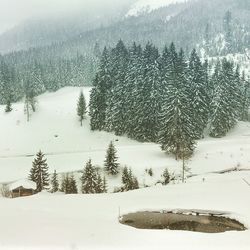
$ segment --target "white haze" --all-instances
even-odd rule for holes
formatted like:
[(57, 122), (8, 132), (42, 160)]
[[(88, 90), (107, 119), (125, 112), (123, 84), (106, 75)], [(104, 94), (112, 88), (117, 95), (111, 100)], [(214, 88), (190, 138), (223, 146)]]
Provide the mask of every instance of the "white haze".
[(123, 4), (132, 3), (137, 0), (0, 0), (0, 34), (8, 29), (9, 29), (23, 21), (34, 18), (41, 18), (54, 16), (56, 17), (66, 15), (74, 15), (75, 12), (84, 11), (84, 14), (88, 12), (93, 13), (96, 9), (100, 11), (110, 8), (115, 8)]

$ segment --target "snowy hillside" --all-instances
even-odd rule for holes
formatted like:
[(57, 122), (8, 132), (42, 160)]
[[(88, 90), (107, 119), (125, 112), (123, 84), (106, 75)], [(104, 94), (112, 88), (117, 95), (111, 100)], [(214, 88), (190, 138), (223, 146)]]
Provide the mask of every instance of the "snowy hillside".
[[(44, 152), (48, 160), (49, 169), (51, 173), (56, 169), (58, 173), (71, 172), (82, 170), (86, 162), (91, 158), (94, 164), (103, 168), (106, 150), (111, 140), (114, 140), (118, 153), (119, 161), (123, 167), (126, 165), (132, 168), (134, 173), (138, 176), (140, 184), (152, 185), (161, 179), (161, 175), (166, 167), (177, 176), (181, 173), (182, 162), (178, 161), (162, 152), (159, 145), (152, 143), (142, 143), (123, 137), (118, 137), (113, 134), (104, 132), (92, 132), (89, 127), (89, 119), (84, 121), (83, 127), (80, 127), (76, 114), (76, 105), (80, 88), (67, 87), (60, 90), (55, 93), (48, 93), (41, 95), (38, 99), (38, 111), (32, 115), (30, 123), (28, 123), (24, 114), (24, 110), (23, 103), (17, 103), (13, 105), (13, 111), (7, 115), (4, 111), (4, 106), (0, 106), (0, 169), (1, 173), (0, 178), (0, 182), (8, 182), (15, 181), (21, 178), (26, 178), (32, 165), (35, 154), (40, 150)], [(202, 174), (237, 167), (250, 168), (250, 123), (239, 123), (237, 127), (226, 137), (221, 139), (207, 138), (199, 141), (197, 149), (192, 159), (187, 163), (191, 170), (190, 174)], [(109, 186), (111, 192), (115, 186), (121, 186), (120, 176), (109, 180)], [(151, 177), (145, 173), (145, 169), (153, 168), (154, 175)], [(86, 100), (88, 101), (90, 88), (84, 88)]]
[(143, 13), (148, 13), (154, 10), (158, 9), (162, 7), (165, 7), (171, 4), (178, 3), (186, 2), (189, 0), (138, 0), (132, 7), (128, 12), (126, 15), (127, 17), (132, 16), (137, 16)]

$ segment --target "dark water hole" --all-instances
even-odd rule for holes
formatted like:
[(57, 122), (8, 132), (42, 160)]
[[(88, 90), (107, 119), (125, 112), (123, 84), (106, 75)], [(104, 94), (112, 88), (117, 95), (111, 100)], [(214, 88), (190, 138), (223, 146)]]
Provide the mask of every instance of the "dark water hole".
[(124, 215), (120, 218), (120, 223), (136, 228), (141, 229), (155, 229), (182, 230), (195, 232), (212, 233), (219, 233), (229, 231), (242, 231), (246, 230), (245, 226), (241, 223), (233, 219), (230, 219), (223, 216), (223, 213), (219, 214), (219, 213), (196, 213), (191, 212), (188, 215), (187, 211), (184, 213), (178, 213), (169, 211), (167, 212), (140, 212), (132, 213)]

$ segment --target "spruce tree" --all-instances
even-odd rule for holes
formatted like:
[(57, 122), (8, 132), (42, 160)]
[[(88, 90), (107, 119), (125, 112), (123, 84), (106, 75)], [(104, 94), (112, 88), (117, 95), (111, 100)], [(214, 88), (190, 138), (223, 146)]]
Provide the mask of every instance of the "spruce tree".
[(93, 82), (93, 87), (90, 96), (89, 110), (90, 120), (90, 124), (91, 130), (101, 130), (105, 129), (105, 125), (107, 108), (107, 102), (108, 94), (112, 85), (113, 79), (112, 80), (112, 75), (110, 63), (110, 54), (109, 50), (105, 47), (100, 61), (100, 66), (99, 70), (96, 75)]
[(216, 88), (214, 97), (211, 105), (210, 126), (210, 135), (213, 137), (220, 137), (225, 136), (228, 131), (234, 127), (239, 116), (240, 85), (236, 84), (233, 66), (233, 64), (225, 59), (222, 62), (221, 69), (219, 75), (219, 82)]
[(47, 159), (44, 158), (44, 154), (40, 151), (39, 151), (36, 156), (36, 157), (33, 162), (33, 165), (30, 171), (29, 179), (35, 182), (37, 186), (36, 190), (38, 191), (36, 192), (40, 192), (48, 187), (49, 183), (49, 176), (47, 163)]
[(98, 193), (102, 193), (103, 187), (103, 181), (100, 174), (98, 173), (97, 172), (97, 177), (96, 188), (95, 192)]
[(205, 70), (195, 49), (191, 52), (191, 56), (189, 62), (189, 67), (188, 69), (189, 73), (190, 95), (190, 99), (192, 103), (193, 118), (191, 119), (195, 120), (195, 129), (197, 132), (197, 139), (201, 138), (204, 130), (207, 125), (208, 120), (209, 108), (208, 88), (206, 78), (206, 74)]
[(163, 175), (163, 183), (161, 184), (165, 185), (169, 184), (170, 180), (170, 175), (168, 170), (167, 167), (164, 171), (162, 177)]
[(197, 133), (195, 130), (195, 122), (192, 115), (192, 107), (189, 94), (189, 90), (188, 81), (186, 77), (187, 67), (185, 62), (184, 55), (182, 49), (178, 55), (176, 51), (173, 43), (170, 47), (170, 54), (171, 66), (170, 73), (168, 81), (166, 85), (167, 88), (165, 97), (160, 116), (161, 125), (159, 133), (159, 138), (158, 140), (161, 145), (162, 150), (175, 155), (176, 159), (182, 159), (189, 156), (193, 153), (195, 145), (195, 138), (197, 138)]
[(58, 176), (56, 170), (55, 170), (52, 176), (51, 183), (51, 188), (52, 186), (51, 191), (53, 193), (58, 192), (59, 188)]
[(81, 189), (82, 193), (91, 194), (96, 193), (97, 183), (97, 174), (95, 169), (90, 159), (86, 164), (85, 169), (84, 167), (82, 178), (81, 176), (82, 187)]
[(117, 152), (114, 145), (112, 141), (111, 141), (107, 150), (105, 162), (105, 169), (109, 174), (114, 175), (118, 174), (119, 170), (119, 163), (117, 162), (118, 158), (117, 156)]
[(12, 111), (12, 108), (11, 101), (8, 99), (5, 110), (6, 113), (8, 113)]
[(106, 105), (107, 103), (105, 126), (105, 130), (115, 132), (116, 135), (120, 135), (124, 134), (126, 129), (124, 121), (126, 110), (125, 104), (126, 88), (125, 82), (129, 59), (129, 54), (127, 49), (124, 43), (120, 40), (117, 44), (115, 48), (111, 51), (112, 65), (111, 73), (112, 75), (112, 82), (110, 90), (108, 91), (107, 100)]
[(71, 176), (69, 178), (69, 187), (68, 194), (76, 194), (78, 193), (76, 181), (73, 174), (71, 174)]
[(103, 178), (102, 187), (102, 191), (103, 193), (107, 193), (108, 189), (107, 181), (105, 175)]
[(86, 103), (83, 92), (81, 90), (77, 106), (77, 114), (79, 117), (79, 119), (82, 127), (82, 123), (85, 118), (86, 112), (87, 112), (86, 109)]
[(243, 71), (241, 79), (241, 99), (240, 116), (240, 120), (244, 121), (248, 121), (249, 120), (249, 116), (250, 98), (250, 82), (246, 80), (244, 71)]
[(139, 188), (139, 184), (137, 179), (133, 174), (131, 168), (129, 169), (126, 167), (125, 167), (122, 174), (122, 183), (124, 184), (123, 189), (125, 191), (127, 191), (137, 189)]

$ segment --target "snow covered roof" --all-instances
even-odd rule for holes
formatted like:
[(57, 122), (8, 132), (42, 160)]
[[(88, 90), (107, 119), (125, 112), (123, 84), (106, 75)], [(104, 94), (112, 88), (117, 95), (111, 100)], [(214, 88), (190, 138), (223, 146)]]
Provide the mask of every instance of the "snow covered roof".
[(34, 189), (35, 191), (36, 187), (36, 183), (32, 181), (25, 179), (21, 179), (23, 180), (19, 180), (10, 184), (9, 187), (10, 190), (12, 190), (16, 189), (20, 187), (22, 187), (26, 189)]

